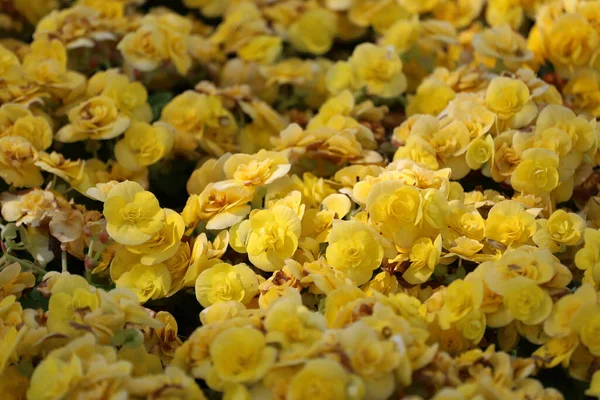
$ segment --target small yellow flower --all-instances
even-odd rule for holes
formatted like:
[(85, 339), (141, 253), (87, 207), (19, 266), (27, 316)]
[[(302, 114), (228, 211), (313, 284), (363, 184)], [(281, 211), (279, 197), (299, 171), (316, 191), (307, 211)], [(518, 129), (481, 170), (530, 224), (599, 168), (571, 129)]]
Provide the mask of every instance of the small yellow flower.
[(163, 227), (152, 235), (150, 239), (142, 244), (134, 246), (127, 246), (127, 249), (132, 253), (140, 255), (140, 263), (147, 265), (151, 265), (164, 262), (176, 253), (181, 243), (185, 228), (185, 224), (180, 214), (172, 210), (164, 208), (165, 222)]
[(474, 170), (480, 169), (483, 165), (489, 161), (493, 164), (494, 149), (495, 151), (494, 141), (490, 134), (485, 136), (481, 136), (474, 140), (470, 143), (466, 153), (466, 161), (470, 168)]
[(541, 323), (551, 314), (553, 303), (551, 297), (546, 291), (538, 286), (535, 281), (522, 277), (516, 277), (507, 282), (504, 294), (504, 304), (515, 319), (527, 325), (536, 325)]
[(224, 229), (236, 224), (248, 215), (251, 208), (247, 203), (251, 201), (254, 195), (255, 191), (253, 187), (248, 187), (234, 180), (220, 182), (216, 184), (211, 183), (206, 186), (200, 195), (194, 195), (190, 196), (182, 213), (182, 215), (188, 227), (194, 227), (200, 221), (207, 221), (206, 229)]
[(286, 175), (291, 166), (286, 156), (278, 152), (262, 150), (253, 155), (242, 154), (240, 153), (232, 155), (223, 165), (223, 170), (227, 179), (233, 179), (247, 186), (260, 186), (269, 184)]
[(165, 297), (169, 292), (171, 288), (171, 278), (168, 268), (163, 264), (156, 264), (152, 265), (136, 264), (129, 270), (123, 273), (115, 282), (117, 287), (122, 288), (127, 288), (133, 291), (139, 299), (140, 303), (144, 303), (151, 299), (154, 300)]
[(47, 119), (42, 116), (36, 116), (26, 107), (22, 105), (9, 103), (0, 107), (0, 137), (7, 136), (20, 136), (26, 139), (39, 151), (44, 150), (51, 146), (52, 142), (52, 130)]
[(361, 222), (353, 221), (335, 221), (328, 240), (329, 244), (326, 251), (327, 262), (335, 269), (341, 271), (351, 279), (357, 285), (361, 285), (367, 283), (370, 279), (374, 270), (379, 267), (384, 256), (384, 252), (379, 235), (376, 231)]
[(549, 60), (563, 76), (571, 76), (577, 69), (595, 66), (594, 61), (600, 50), (600, 34), (582, 14), (576, 13), (566, 13), (555, 20), (544, 35), (546, 54)]
[(38, 187), (44, 182), (39, 168), (34, 164), (38, 159), (38, 153), (32, 144), (26, 139), (20, 136), (6, 136), (0, 138), (0, 176), (9, 184), (19, 187)]
[(353, 83), (358, 88), (366, 87), (367, 93), (382, 97), (397, 97), (405, 91), (407, 83), (406, 78), (402, 71), (402, 62), (399, 57), (392, 48), (379, 47), (369, 43), (364, 43), (357, 46), (348, 61), (352, 71)]
[(402, 276), (406, 281), (412, 284), (420, 284), (426, 282), (432, 275), (436, 266), (440, 260), (442, 248), (442, 239), (439, 234), (433, 243), (430, 238), (421, 238), (416, 240), (412, 247), (409, 255), (409, 259), (411, 263), (409, 267)]
[(105, 96), (96, 96), (80, 104), (69, 111), (69, 123), (58, 131), (55, 137), (58, 141), (67, 143), (91, 139), (92, 140), (106, 140), (114, 138), (120, 135), (129, 127), (130, 119), (124, 115), (119, 111), (115, 102), (112, 98)]
[(537, 148), (532, 148), (523, 152), (521, 156), (521, 161), (511, 176), (511, 185), (517, 190), (526, 193), (538, 195), (547, 194), (557, 187), (559, 183), (559, 175), (558, 171), (559, 163), (559, 157), (550, 150)]
[(253, 38), (245, 44), (238, 50), (238, 54), (241, 59), (249, 62), (254, 61), (267, 64), (272, 63), (280, 55), (282, 48), (282, 40), (279, 36), (260, 35)]
[(448, 286), (444, 294), (444, 303), (439, 313), (439, 321), (441, 329), (448, 329), (452, 323), (460, 320), (469, 314), (474, 311), (478, 311), (483, 301), (483, 285), (481, 281), (476, 279), (470, 280), (466, 280), (457, 279)]
[(169, 125), (159, 122), (152, 125), (142, 122), (133, 122), (125, 132), (123, 139), (117, 142), (114, 150), (117, 161), (125, 168), (133, 170), (152, 165), (169, 154), (173, 146), (175, 137)]
[(258, 293), (258, 279), (256, 275), (247, 265), (243, 264), (232, 265), (225, 263), (218, 263), (200, 273), (195, 283), (195, 291), (198, 302), (204, 307), (208, 307), (212, 305), (233, 300), (237, 301), (245, 305)]
[(298, 373), (294, 375), (288, 386), (287, 397), (290, 400), (303, 400), (311, 398), (328, 399), (350, 399), (349, 388), (350, 377), (346, 371), (337, 361), (330, 359), (314, 359), (307, 362)]
[(524, 107), (529, 100), (530, 93), (529, 89), (525, 83), (519, 80), (506, 77), (495, 77), (490, 83), (487, 89), (485, 97), (485, 104), (490, 110), (496, 113), (499, 119), (505, 120), (512, 117)]
[(243, 222), (232, 230), (231, 243), (238, 241), (246, 246), (235, 250), (247, 252), (251, 263), (264, 271), (275, 271), (283, 268), (285, 259), (292, 257), (298, 246), (298, 242), (301, 232), (301, 222), (296, 213), (289, 207), (282, 205), (276, 205), (270, 210), (262, 210), (251, 213), (249, 220)]
[(552, 337), (564, 337), (574, 332), (572, 321), (578, 318), (578, 314), (584, 306), (594, 306), (597, 302), (594, 286), (588, 284), (584, 284), (572, 294), (569, 294), (561, 298), (555, 303), (550, 316), (544, 321), (544, 332)]
[(296, 49), (300, 51), (316, 55), (321, 55), (329, 51), (332, 45), (336, 34), (337, 21), (337, 15), (331, 11), (323, 8), (314, 8), (316, 9), (306, 11), (289, 27), (288, 34), (291, 45)]
[(278, 352), (273, 347), (267, 346), (264, 336), (258, 330), (248, 327), (232, 327), (222, 332), (216, 336), (210, 345), (209, 350), (213, 366), (214, 372), (218, 378), (225, 382), (238, 383), (249, 383), (256, 382), (264, 376), (274, 363)]
[(420, 230), (418, 224), (422, 221), (423, 213), (421, 202), (421, 196), (417, 188), (406, 185), (399, 181), (383, 181), (375, 184), (368, 195), (366, 207), (373, 222), (381, 225), (382, 230), (393, 236), (396, 242), (403, 247), (409, 247), (416, 238)]
[(575, 213), (568, 213), (563, 210), (557, 210), (552, 214), (548, 220), (543, 219), (538, 221), (538, 228), (532, 240), (541, 248), (548, 248), (554, 253), (564, 250), (564, 246), (571, 246), (576, 245), (582, 242), (584, 233), (586, 226), (585, 220)]
[(497, 241), (507, 246), (526, 243), (536, 232), (536, 226), (535, 217), (531, 214), (527, 212), (522, 204), (511, 200), (506, 200), (497, 204), (489, 211), (485, 226), (486, 235), (488, 239)]
[(116, 185), (108, 192), (103, 213), (107, 221), (107, 231), (112, 238), (119, 243), (132, 246), (143, 244), (152, 238), (152, 235), (162, 229), (165, 223), (165, 212), (160, 207), (157, 199), (151, 192), (145, 191), (137, 182), (126, 181)]

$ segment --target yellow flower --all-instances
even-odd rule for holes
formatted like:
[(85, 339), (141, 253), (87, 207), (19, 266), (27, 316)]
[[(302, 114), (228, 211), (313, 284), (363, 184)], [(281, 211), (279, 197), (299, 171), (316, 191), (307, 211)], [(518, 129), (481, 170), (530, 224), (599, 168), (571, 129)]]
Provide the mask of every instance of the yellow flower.
[(94, 312), (100, 305), (100, 299), (96, 291), (91, 290), (84, 279), (76, 279), (72, 276), (70, 276), (60, 278), (53, 288), (48, 307), (48, 317), (47, 326), (49, 332), (60, 333), (74, 336), (80, 333), (74, 326), (84, 324), (83, 317), (78, 310), (88, 310)]
[[(231, 243), (238, 241), (246, 245), (246, 249), (251, 263), (263, 271), (275, 271), (283, 268), (285, 259), (292, 257), (298, 246), (298, 242), (301, 232), (301, 222), (296, 213), (289, 207), (282, 205), (276, 205), (270, 210), (260, 210), (252, 213), (247, 221), (242, 222), (236, 229), (232, 229)], [(243, 251), (242, 247), (237, 251)]]
[(134, 246), (127, 246), (127, 249), (132, 253), (140, 255), (140, 263), (147, 265), (161, 263), (173, 256), (177, 251), (181, 243), (185, 228), (184, 220), (179, 213), (169, 209), (164, 209), (165, 215), (165, 221), (164, 225), (159, 231), (155, 232), (149, 240), (142, 244)]
[(20, 136), (28, 140), (38, 151), (47, 149), (52, 143), (52, 130), (46, 118), (42, 116), (36, 116), (26, 107), (22, 105), (9, 103), (0, 107), (0, 137), (7, 136)]
[(243, 264), (232, 265), (225, 263), (218, 263), (200, 273), (195, 283), (195, 291), (198, 302), (204, 307), (208, 307), (214, 304), (235, 300), (245, 305), (249, 303), (258, 292), (258, 279), (256, 275), (247, 265)]
[(495, 77), (490, 83), (487, 89), (485, 97), (485, 103), (488, 108), (497, 114), (498, 118), (505, 120), (511, 118), (521, 110), (529, 100), (530, 93), (529, 89), (525, 83), (519, 80), (506, 77)]
[(296, 49), (300, 51), (316, 55), (321, 55), (329, 51), (332, 45), (336, 34), (337, 20), (337, 15), (331, 11), (323, 8), (316, 8), (305, 12), (288, 28), (288, 38), (292, 46)]
[(415, 96), (410, 96), (406, 111), (408, 116), (411, 116), (417, 114), (426, 114), (436, 116), (444, 110), (450, 101), (454, 99), (457, 94), (449, 86), (444, 83), (437, 81), (431, 81), (422, 83), (417, 89)]
[(132, 246), (143, 244), (152, 238), (152, 235), (162, 229), (165, 223), (165, 212), (160, 207), (157, 199), (151, 192), (145, 191), (137, 182), (126, 181), (116, 185), (108, 192), (103, 213), (107, 222), (107, 231), (111, 238), (119, 243)]
[(326, 86), (328, 91), (332, 94), (336, 95), (352, 87), (352, 69), (349, 63), (344, 61), (338, 61), (327, 71), (326, 76)]
[(459, 0), (452, 2), (440, 2), (432, 11), (434, 18), (447, 21), (457, 28), (461, 28), (466, 27), (479, 16), (485, 2), (481, 0)]
[(357, 46), (348, 61), (352, 71), (353, 83), (358, 88), (366, 87), (367, 93), (382, 97), (397, 97), (405, 91), (407, 83), (406, 78), (402, 71), (402, 62), (399, 57), (392, 48), (379, 47), (370, 43), (364, 43)]
[(35, 164), (38, 158), (38, 153), (32, 144), (26, 139), (20, 136), (6, 136), (0, 138), (0, 176), (9, 184), (19, 187), (37, 187), (43, 184), (43, 178), (39, 169)]
[(84, 378), (84, 373), (82, 363), (79, 357), (75, 356), (67, 361), (61, 359), (57, 357), (49, 356), (42, 361), (35, 369), (31, 378), (30, 386), (27, 391), (27, 398), (32, 399), (55, 399), (62, 398), (68, 395), (69, 391), (79, 383)]
[(123, 139), (117, 142), (114, 150), (117, 161), (125, 168), (133, 170), (152, 165), (169, 154), (173, 146), (175, 137), (169, 125), (159, 122), (152, 125), (142, 122), (133, 122), (125, 132)]
[(448, 329), (452, 323), (460, 320), (469, 314), (474, 311), (478, 311), (483, 301), (483, 285), (481, 281), (476, 279), (464, 281), (466, 280), (457, 279), (448, 286), (444, 294), (444, 303), (438, 315), (441, 329)]
[(595, 67), (594, 61), (597, 57), (600, 50), (600, 34), (584, 16), (578, 13), (566, 13), (554, 20), (548, 31), (543, 34), (546, 50), (546, 55), (549, 60), (562, 75), (567, 76), (571, 76), (578, 68)]
[(524, 151), (521, 156), (521, 161), (511, 176), (511, 184), (515, 190), (531, 194), (540, 195), (547, 194), (557, 187), (559, 182), (559, 175), (558, 171), (559, 163), (559, 159), (557, 155), (550, 150), (537, 148), (532, 148)]
[(572, 355), (579, 345), (579, 341), (577, 335), (573, 334), (568, 336), (557, 338), (552, 338), (536, 351), (532, 353), (532, 358), (536, 359), (536, 364), (544, 368), (552, 368), (562, 363), (564, 367), (568, 366)]
[(259, 150), (255, 155), (249, 155), (240, 153), (232, 155), (223, 165), (223, 170), (227, 179), (233, 179), (247, 186), (260, 186), (269, 184), (286, 175), (291, 166), (286, 156), (281, 153), (263, 150)]
[(114, 138), (123, 133), (128, 127), (131, 119), (120, 113), (115, 102), (112, 98), (105, 96), (96, 96), (71, 109), (68, 114), (70, 123), (60, 129), (56, 134), (55, 138), (59, 141), (68, 143), (91, 139), (92, 140), (106, 140)]
[(560, 105), (548, 105), (539, 113), (536, 125), (536, 133), (545, 131), (551, 128), (557, 128), (567, 134), (571, 141), (574, 150), (581, 152), (587, 151), (594, 146), (595, 141), (594, 124), (582, 116), (578, 116), (571, 110)]
[(231, 181), (223, 181), (217, 184), (210, 183), (204, 189), (200, 195), (194, 195), (190, 196), (182, 213), (182, 215), (188, 227), (194, 227), (200, 221), (207, 221), (206, 229), (224, 229), (236, 224), (248, 215), (251, 208), (247, 203), (251, 201), (255, 192), (253, 187), (248, 187), (238, 182), (230, 180)]
[(600, 398), (600, 371), (596, 371), (592, 376), (589, 388), (585, 391), (585, 395), (588, 396)]
[(147, 90), (141, 82), (130, 82), (127, 76), (120, 73), (115, 69), (111, 69), (106, 71), (101, 71), (93, 75), (88, 82), (86, 90), (86, 95), (90, 97), (102, 95), (112, 98), (115, 102), (120, 112), (134, 120), (145, 122), (150, 122), (152, 118), (152, 114), (150, 106), (147, 102), (148, 95)]
[(553, 304), (551, 297), (545, 290), (538, 286), (536, 282), (530, 279), (523, 277), (517, 277), (506, 282), (506, 287), (504, 293), (504, 304), (507, 309), (515, 319), (527, 325), (536, 325), (542, 323), (550, 314), (552, 310)]
[(251, 62), (254, 61), (267, 64), (272, 63), (280, 55), (282, 48), (282, 40), (279, 36), (259, 35), (250, 40), (240, 48), (237, 52), (239, 56), (242, 60)]
[(123, 273), (115, 282), (117, 287), (122, 288), (127, 288), (133, 291), (137, 296), (140, 302), (144, 303), (151, 299), (155, 300), (166, 296), (169, 292), (171, 288), (171, 278), (168, 268), (163, 264), (156, 264), (152, 265), (136, 264), (129, 270)]
[(397, 21), (388, 29), (385, 32), (380, 42), (385, 45), (392, 45), (399, 54), (403, 54), (409, 51), (417, 41), (421, 32), (419, 20), (416, 18), (411, 18)]
[(505, 24), (509, 24), (511, 28), (516, 30), (522, 25), (524, 18), (523, 1), (519, 0), (489, 0), (487, 8), (486, 7), (485, 18), (487, 23), (492, 26), (499, 26)]
[(566, 85), (563, 90), (563, 94), (565, 97), (576, 109), (587, 112), (596, 118), (600, 117), (600, 71), (593, 69), (585, 69), (575, 75)]
[(418, 224), (422, 221), (423, 212), (421, 204), (421, 196), (417, 188), (406, 185), (399, 181), (383, 181), (375, 184), (372, 188), (367, 198), (366, 207), (373, 222), (381, 225), (382, 230), (393, 236), (395, 241), (402, 247), (409, 247), (416, 238), (420, 230)]
[(552, 337), (565, 337), (574, 332), (572, 324), (572, 321), (578, 318), (578, 314), (584, 306), (595, 306), (597, 301), (594, 286), (587, 284), (583, 284), (573, 294), (569, 294), (561, 298), (555, 303), (551, 314), (544, 322), (544, 332)]
[(3, 327), (2, 332), (0, 338), (0, 374), (4, 372), (7, 367), (14, 361), (18, 361), (18, 357), (16, 357), (16, 352), (18, 344), (26, 330), (26, 328), (21, 328), (23, 329), (19, 330), (12, 326), (7, 328)]
[(143, 25), (138, 29), (125, 35), (119, 43), (117, 47), (122, 54), (124, 59), (135, 68), (141, 71), (151, 71), (157, 68), (162, 61), (166, 58), (166, 39), (163, 33), (159, 30), (156, 25)]
[(477, 55), (481, 57), (485, 60), (490, 59), (491, 68), (499, 64), (513, 71), (515, 71), (525, 63), (533, 59), (533, 54), (527, 47), (527, 43), (524, 37), (512, 30), (508, 24), (497, 26), (485, 30), (474, 35), (473, 40), (473, 46)]
[(474, 140), (470, 143), (466, 153), (466, 161), (470, 168), (474, 170), (480, 169), (482, 165), (490, 161), (493, 163), (493, 157), (495, 148), (493, 139), (491, 135), (484, 136), (481, 136)]
[(302, 300), (296, 291), (289, 291), (295, 295), (286, 295), (270, 304), (267, 315), (264, 320), (264, 326), (267, 332), (267, 341), (270, 343), (278, 343), (282, 345), (285, 350), (289, 349), (293, 357), (294, 351), (294, 344), (304, 344), (311, 345), (321, 338), (325, 327), (325, 320), (323, 315), (312, 312), (302, 305)]
[(585, 245), (575, 254), (575, 265), (580, 269), (586, 271), (586, 274), (593, 276), (595, 285), (600, 279), (600, 230), (595, 230), (587, 227), (584, 233), (584, 239)]
[(587, 312), (580, 316), (581, 320), (579, 328), (580, 339), (583, 345), (589, 350), (591, 354), (597, 357), (600, 356), (600, 311), (597, 306), (595, 307), (590, 307), (586, 310)]
[(361, 285), (367, 283), (372, 276), (373, 271), (379, 267), (383, 259), (384, 251), (378, 233), (367, 225), (356, 221), (335, 221), (328, 239), (329, 244), (326, 251), (327, 262), (335, 269), (341, 271), (352, 280), (357, 285)]
[(218, 378), (225, 382), (238, 383), (250, 383), (255, 382), (262, 378), (272, 366), (277, 355), (275, 348), (266, 345), (265, 339), (261, 332), (255, 329), (248, 327), (232, 327), (222, 332), (216, 336), (210, 345), (209, 350), (214, 372)]
[(533, 239), (536, 244), (542, 248), (548, 248), (554, 253), (564, 250), (564, 246), (571, 246), (579, 244), (583, 240), (583, 236), (586, 226), (585, 220), (575, 213), (568, 213), (563, 210), (557, 210), (552, 214), (548, 220), (538, 220), (538, 227)]
[(536, 226), (535, 217), (531, 214), (527, 212), (522, 204), (511, 200), (506, 200), (499, 203), (492, 207), (488, 214), (485, 227), (486, 236), (489, 239), (497, 241), (507, 246), (526, 243), (536, 232)]
[(61, 154), (53, 151), (52, 153), (40, 152), (38, 161), (34, 164), (43, 170), (55, 174), (66, 181), (76, 185), (78, 181), (82, 179), (84, 172), (85, 162), (79, 159), (74, 161), (66, 158)]
[(287, 394), (288, 400), (304, 400), (312, 398), (319, 399), (338, 399), (343, 400), (352, 398), (349, 392), (350, 377), (344, 368), (335, 360), (323, 358), (324, 359), (314, 359), (307, 362), (298, 373), (296, 373), (289, 383)]
[(18, 298), (20, 298), (23, 290), (33, 287), (35, 284), (35, 276), (30, 272), (21, 272), (21, 267), (19, 263), (13, 263), (5, 266), (0, 273), (0, 300), (10, 295), (14, 295)]
[(430, 238), (421, 238), (416, 240), (412, 246), (409, 256), (409, 259), (411, 263), (408, 269), (403, 273), (402, 277), (410, 284), (420, 284), (426, 282), (432, 275), (436, 266), (440, 260), (442, 248), (442, 238), (439, 234), (433, 243)]

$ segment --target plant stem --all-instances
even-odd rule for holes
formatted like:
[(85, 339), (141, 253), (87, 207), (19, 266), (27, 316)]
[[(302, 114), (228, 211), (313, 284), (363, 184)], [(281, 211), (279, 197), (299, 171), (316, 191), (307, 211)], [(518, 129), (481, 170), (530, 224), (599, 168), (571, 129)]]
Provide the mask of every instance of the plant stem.
[(61, 256), (62, 272), (68, 272), (67, 263), (67, 252), (64, 250), (62, 250)]

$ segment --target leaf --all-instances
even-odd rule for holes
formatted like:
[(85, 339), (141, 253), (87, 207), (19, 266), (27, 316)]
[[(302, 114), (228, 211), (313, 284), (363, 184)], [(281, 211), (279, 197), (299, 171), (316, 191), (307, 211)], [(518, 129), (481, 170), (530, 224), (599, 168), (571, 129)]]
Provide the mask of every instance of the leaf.
[(117, 347), (127, 346), (128, 347), (136, 347), (142, 345), (144, 341), (142, 333), (137, 329), (130, 328), (132, 329), (122, 329), (116, 332), (114, 336), (111, 339), (111, 345)]
[(148, 101), (151, 107), (153, 119), (154, 122), (159, 119), (163, 108), (170, 102), (173, 97), (173, 93), (169, 92), (158, 92), (149, 96)]

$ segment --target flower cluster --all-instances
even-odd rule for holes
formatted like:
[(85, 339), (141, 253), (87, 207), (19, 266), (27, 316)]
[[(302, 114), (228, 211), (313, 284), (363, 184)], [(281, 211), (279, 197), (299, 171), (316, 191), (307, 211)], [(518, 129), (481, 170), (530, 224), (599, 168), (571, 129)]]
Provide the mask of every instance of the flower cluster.
[(324, 399), (373, 400), (562, 399), (574, 393), (600, 398), (600, 107), (600, 0), (191, 0), (147, 3), (143, 0), (3, 0), (0, 9), (0, 93), (0, 399), (11, 399)]

